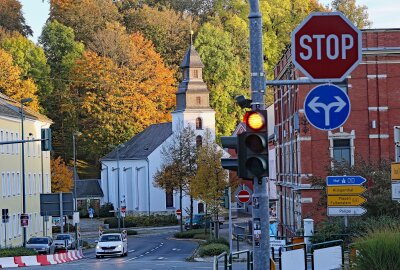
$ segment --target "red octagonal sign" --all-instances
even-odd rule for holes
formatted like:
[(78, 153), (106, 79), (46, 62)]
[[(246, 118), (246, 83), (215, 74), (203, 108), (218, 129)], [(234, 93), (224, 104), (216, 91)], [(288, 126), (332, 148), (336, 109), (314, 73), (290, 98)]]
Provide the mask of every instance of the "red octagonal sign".
[(352, 70), (361, 62), (362, 56), (362, 37), (361, 31), (354, 26), (341, 12), (332, 12), (326, 13), (316, 12), (309, 15), (292, 33), (292, 60), (296, 67), (314, 82), (319, 82), (328, 80), (333, 81), (343, 81)]

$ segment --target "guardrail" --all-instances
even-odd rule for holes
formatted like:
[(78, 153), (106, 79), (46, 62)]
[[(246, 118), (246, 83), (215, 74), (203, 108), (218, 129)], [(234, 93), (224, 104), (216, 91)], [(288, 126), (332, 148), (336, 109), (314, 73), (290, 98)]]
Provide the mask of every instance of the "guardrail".
[(233, 252), (232, 253), (228, 255), (226, 251), (217, 256), (214, 256), (214, 259), (213, 270), (219, 270), (219, 262), (221, 258), (224, 258), (224, 270), (232, 270), (233, 268), (233, 256), (238, 256), (245, 253), (247, 256), (246, 260), (247, 262), (247, 270), (253, 270), (253, 252), (249, 250), (245, 250), (241, 251)]

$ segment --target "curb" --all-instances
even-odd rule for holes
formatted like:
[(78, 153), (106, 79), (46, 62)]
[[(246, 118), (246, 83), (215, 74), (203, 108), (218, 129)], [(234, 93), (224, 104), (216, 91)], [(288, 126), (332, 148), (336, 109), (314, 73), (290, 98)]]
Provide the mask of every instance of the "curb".
[(63, 253), (59, 253), (51, 255), (46, 255), (26, 256), (6, 257), (0, 258), (0, 268), (10, 268), (30, 266), (45, 266), (64, 263), (79, 260), (83, 258), (83, 254), (82, 250), (73, 250)]

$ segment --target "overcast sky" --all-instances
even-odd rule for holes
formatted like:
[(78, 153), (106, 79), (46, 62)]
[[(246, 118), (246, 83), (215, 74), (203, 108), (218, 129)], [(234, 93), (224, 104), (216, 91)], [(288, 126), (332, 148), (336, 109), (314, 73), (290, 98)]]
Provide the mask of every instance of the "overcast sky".
[[(400, 28), (400, 0), (358, 0), (357, 4), (367, 6), (370, 17), (370, 19), (373, 23), (372, 28)], [(48, 0), (20, 0), (23, 6), (23, 11), (27, 24), (31, 26), (34, 32), (34, 36), (32, 40), (36, 41), (41, 32), (43, 26), (48, 17), (49, 11), (49, 5)], [(329, 4), (332, 0), (319, 0), (323, 5)]]

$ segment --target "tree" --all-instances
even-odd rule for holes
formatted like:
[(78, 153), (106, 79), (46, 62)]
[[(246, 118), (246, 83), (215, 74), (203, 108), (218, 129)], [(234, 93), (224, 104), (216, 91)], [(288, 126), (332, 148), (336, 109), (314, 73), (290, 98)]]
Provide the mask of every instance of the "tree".
[(17, 0), (0, 0), (0, 26), (1, 26), (10, 31), (16, 31), (20, 33), (25, 36), (31, 36), (33, 33), (32, 29), (25, 23), (25, 19), (23, 16), (21, 3)]
[(333, 0), (331, 4), (333, 10), (342, 12), (350, 21), (354, 23), (355, 26), (360, 29), (369, 28), (372, 26), (372, 22), (369, 20), (368, 7), (365, 5), (358, 5), (356, 4), (356, 0)]
[(74, 30), (77, 40), (82, 41), (85, 45), (92, 41), (94, 35), (97, 31), (106, 27), (106, 23), (108, 23), (120, 20), (120, 15), (117, 8), (114, 4), (112, 0), (83, 0), (79, 1), (71, 0), (50, 0), (50, 19), (58, 21)]
[(197, 25), (194, 21), (193, 24), (190, 16), (177, 13), (175, 10), (164, 7), (165, 8), (150, 7), (145, 5), (141, 8), (132, 8), (124, 11), (124, 23), (129, 33), (138, 32), (142, 33), (145, 37), (153, 42), (156, 50), (163, 58), (168, 66), (176, 71), (181, 62), (190, 42), (190, 29), (197, 30)]
[[(397, 217), (400, 213), (400, 205), (391, 199), (391, 173), (390, 162), (383, 160), (376, 162), (370, 160), (366, 160), (361, 157), (357, 157), (354, 166), (349, 166), (349, 164), (345, 162), (335, 162), (333, 167), (329, 166), (327, 169), (327, 175), (359, 175), (367, 179), (367, 191), (362, 194), (368, 201), (363, 205), (367, 210), (366, 217), (393, 216)], [(315, 211), (326, 209), (326, 203), (327, 199), (326, 192), (326, 182), (325, 178), (317, 177), (311, 177), (313, 186), (321, 188), (321, 195), (319, 203), (319, 208)]]
[(69, 169), (69, 168), (61, 157), (57, 157), (56, 159), (52, 158), (50, 162), (51, 164), (51, 189), (52, 193), (61, 192), (70, 192), (73, 186), (73, 171)]
[(126, 62), (122, 67), (107, 57), (101, 57), (92, 52), (86, 52), (76, 63), (72, 77), (74, 82), (72, 90), (76, 104), (71, 110), (75, 111), (80, 115), (79, 130), (85, 130), (83, 138), (86, 148), (87, 157), (94, 160), (107, 153), (109, 143), (117, 144), (129, 139), (135, 134), (140, 132), (151, 124), (164, 122), (170, 120), (170, 112), (174, 104), (174, 81), (172, 71), (166, 68), (159, 54), (155, 52), (152, 44), (137, 33), (129, 35), (129, 55), (126, 55)]
[[(228, 174), (226, 170), (221, 167), (221, 159), (223, 155), (223, 151), (219, 147), (212, 138), (209, 130), (208, 130), (203, 140), (202, 146), (199, 148), (197, 160), (197, 171), (196, 175), (192, 181), (191, 184), (192, 193), (194, 198), (199, 199), (205, 202), (208, 210), (210, 210), (217, 221), (220, 212), (219, 207), (221, 197), (224, 196), (224, 190), (229, 185), (227, 181), (228, 179)], [(219, 226), (215, 225), (215, 229)], [(217, 232), (215, 236), (219, 236)]]
[[(184, 194), (189, 195), (190, 197), (190, 208), (189, 215), (192, 222), (193, 214), (193, 199), (192, 195), (193, 191), (191, 183), (196, 171), (196, 166), (197, 150), (195, 142), (195, 134), (193, 129), (190, 125), (182, 128), (179, 132), (174, 133), (170, 141), (163, 147), (161, 152), (162, 160), (162, 165), (155, 175), (155, 186), (163, 188), (167, 191), (178, 190), (179, 194), (179, 206), (182, 210), (182, 201)], [(183, 218), (180, 214), (180, 230), (183, 231)]]
[(0, 92), (6, 95), (19, 102), (23, 98), (32, 98), (32, 102), (28, 103), (28, 107), (36, 111), (40, 110), (39, 109), (39, 105), (38, 98), (36, 94), (37, 90), (36, 86), (33, 81), (29, 78), (22, 80), (21, 77), (21, 69), (13, 64), (12, 56), (2, 49), (0, 47)]
[(48, 115), (54, 122), (53, 127), (53, 144), (56, 154), (62, 156), (67, 161), (67, 155), (72, 156), (71, 146), (72, 144), (72, 133), (77, 130), (76, 125), (77, 125), (74, 113), (71, 109), (72, 100), (70, 90), (70, 72), (77, 58), (81, 56), (84, 48), (82, 43), (76, 42), (73, 29), (62, 24), (57, 21), (48, 21), (44, 27), (41, 35), (39, 41), (43, 48), (49, 65), (51, 69), (50, 75), (52, 79), (54, 88), (52, 93), (52, 97), (48, 99), (43, 105)]
[(38, 88), (39, 103), (44, 104), (52, 91), (52, 84), (50, 78), (50, 68), (47, 64), (47, 60), (42, 48), (36, 45), (25, 37), (19, 34), (17, 34), (0, 40), (0, 47), (12, 55), (13, 59), (13, 63), (19, 67), (21, 71), (21, 79), (31, 78), (34, 81)]

